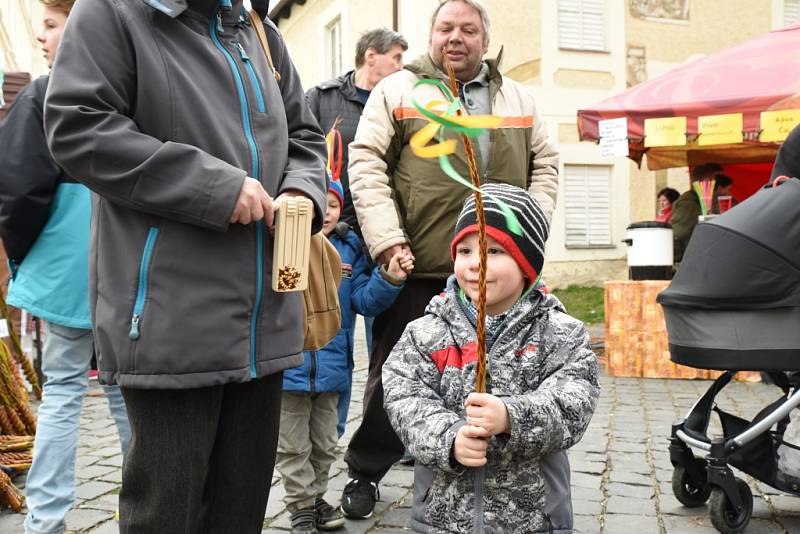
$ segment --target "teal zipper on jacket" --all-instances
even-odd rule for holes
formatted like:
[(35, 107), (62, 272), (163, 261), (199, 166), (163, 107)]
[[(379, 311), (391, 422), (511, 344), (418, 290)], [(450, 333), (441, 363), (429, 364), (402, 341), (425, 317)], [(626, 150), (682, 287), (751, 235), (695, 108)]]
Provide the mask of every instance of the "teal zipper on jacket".
[(152, 254), (159, 231), (157, 227), (151, 227), (148, 232), (140, 263), (137, 292), (132, 315), (129, 338), (134, 341), (138, 340), (140, 336), (140, 325), (142, 313), (147, 294), (148, 286), (148, 270), (152, 258)]
[[(243, 125), (251, 156), (251, 166), (249, 176), (259, 177), (259, 158), (252, 127), (249, 107), (242, 77), (232, 54), (223, 45), (218, 34), (224, 34), (224, 29), (222, 25), (222, 11), (225, 7), (230, 11), (230, 0), (220, 0), (215, 17), (212, 17), (210, 25), (210, 36), (215, 45), (222, 53), (226, 59), (233, 75), (239, 99)], [(264, 237), (264, 228), (263, 221), (256, 221), (257, 241), (257, 268), (256, 279), (257, 285), (255, 302), (250, 324), (251, 345), (250, 350), (250, 373), (251, 379), (255, 379), (257, 375), (256, 368), (257, 324), (262, 303), (263, 287), (263, 277), (264, 249), (263, 243)]]
[(257, 76), (253, 67), (252, 66), (251, 61), (242, 44), (237, 41), (233, 43), (237, 48), (243, 63), (244, 63), (256, 100), (258, 110), (260, 113), (264, 113), (266, 109), (263, 94)]

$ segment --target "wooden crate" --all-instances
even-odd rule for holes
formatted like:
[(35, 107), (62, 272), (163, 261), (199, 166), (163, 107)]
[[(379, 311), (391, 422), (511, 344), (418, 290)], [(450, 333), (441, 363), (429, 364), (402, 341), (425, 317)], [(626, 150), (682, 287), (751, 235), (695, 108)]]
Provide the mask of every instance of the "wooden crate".
[[(668, 347), (668, 339), (662, 307), (656, 301), (657, 294), (669, 285), (669, 281), (609, 281), (604, 284), (605, 294), (605, 333), (606, 371), (609, 376), (635, 377), (707, 379), (718, 377), (718, 372), (683, 366), (671, 362)], [(760, 377), (759, 373), (737, 373), (736, 380), (758, 381)]]
[(607, 374), (611, 376), (634, 377), (638, 377), (642, 376), (642, 358), (631, 357), (631, 354), (639, 354), (641, 351), (638, 334), (629, 334), (622, 330), (610, 330), (606, 329), (605, 347), (606, 355), (606, 368)]

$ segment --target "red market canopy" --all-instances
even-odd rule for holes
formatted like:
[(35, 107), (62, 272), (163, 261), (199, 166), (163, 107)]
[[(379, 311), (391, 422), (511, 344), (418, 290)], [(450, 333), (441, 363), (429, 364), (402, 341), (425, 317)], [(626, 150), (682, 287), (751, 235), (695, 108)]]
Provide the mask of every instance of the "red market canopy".
[[(710, 162), (735, 163), (772, 162), (781, 143), (758, 141), (761, 130), (761, 112), (788, 109), (800, 109), (800, 24), (774, 31), (676, 68), (658, 77), (640, 84), (589, 109), (578, 111), (578, 128), (581, 140), (599, 141), (598, 121), (627, 116), (629, 157), (640, 164), (646, 153), (648, 168), (652, 170), (701, 164)], [(698, 146), (698, 117), (742, 112), (744, 141), (740, 143)], [(681, 146), (644, 147), (644, 122), (646, 118), (686, 117), (687, 143)]]

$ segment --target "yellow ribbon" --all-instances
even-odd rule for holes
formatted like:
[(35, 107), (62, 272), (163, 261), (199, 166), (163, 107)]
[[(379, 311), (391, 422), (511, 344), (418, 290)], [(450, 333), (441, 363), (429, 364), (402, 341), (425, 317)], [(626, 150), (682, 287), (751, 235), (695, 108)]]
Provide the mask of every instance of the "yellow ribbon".
[[(438, 158), (440, 166), (447, 176), (466, 187), (486, 195), (494, 200), (504, 215), (510, 230), (517, 235), (522, 235), (521, 226), (510, 208), (498, 198), (484, 192), (462, 176), (454, 169), (448, 157), (456, 152), (458, 142), (454, 139), (444, 140), (444, 129), (454, 130), (458, 135), (462, 134), (477, 138), (484, 130), (497, 128), (502, 125), (502, 118), (494, 115), (478, 115), (472, 116), (464, 114), (460, 116), (456, 114), (461, 106), (460, 100), (454, 98), (449, 89), (440, 80), (422, 79), (415, 84), (415, 88), (424, 85), (435, 85), (445, 96), (448, 101), (434, 100), (423, 106), (413, 96), (412, 101), (416, 109), (430, 122), (413, 135), (408, 142), (414, 154), (423, 158)], [(439, 140), (438, 144), (428, 145), (437, 135)]]

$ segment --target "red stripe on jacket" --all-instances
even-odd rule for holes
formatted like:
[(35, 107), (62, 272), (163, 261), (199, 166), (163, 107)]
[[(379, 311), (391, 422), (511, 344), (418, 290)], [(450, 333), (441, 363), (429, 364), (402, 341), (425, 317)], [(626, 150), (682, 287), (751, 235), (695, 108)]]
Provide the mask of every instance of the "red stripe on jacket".
[(447, 366), (454, 367), (459, 369), (463, 369), (464, 365), (477, 361), (477, 346), (476, 342), (472, 342), (462, 347), (452, 346), (431, 353), (430, 357), (442, 374)]

